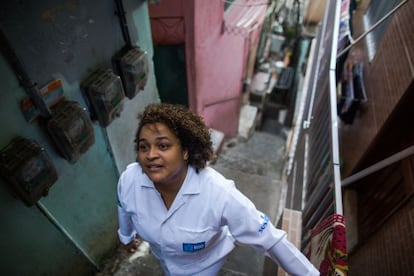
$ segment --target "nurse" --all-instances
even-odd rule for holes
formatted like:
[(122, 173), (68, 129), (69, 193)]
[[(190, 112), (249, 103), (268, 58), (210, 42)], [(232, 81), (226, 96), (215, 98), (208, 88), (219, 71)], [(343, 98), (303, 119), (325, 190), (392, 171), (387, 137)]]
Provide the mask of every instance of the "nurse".
[(224, 262), (226, 255), (232, 251), (235, 241), (251, 246), (270, 257), (292, 275), (319, 275), (319, 273), (303, 254), (287, 240), (285, 232), (274, 227), (267, 216), (255, 208), (254, 204), (236, 188), (233, 181), (227, 179), (217, 171), (206, 165), (213, 155), (209, 131), (201, 117), (181, 106), (169, 104), (152, 104), (147, 106), (141, 119), (136, 133), (135, 142), (138, 162), (129, 165), (120, 177), (118, 184), (118, 203), (119, 225), (118, 234), (121, 242), (127, 250), (135, 250), (137, 245), (136, 235), (150, 244), (152, 253), (157, 257), (166, 275), (217, 275)]

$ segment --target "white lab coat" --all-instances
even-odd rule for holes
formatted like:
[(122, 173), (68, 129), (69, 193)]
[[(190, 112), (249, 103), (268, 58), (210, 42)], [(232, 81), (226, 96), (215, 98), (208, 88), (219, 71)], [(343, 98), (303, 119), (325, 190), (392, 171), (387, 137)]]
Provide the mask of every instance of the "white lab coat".
[(318, 271), (309, 262), (294, 246), (287, 241), (285, 232), (274, 227), (267, 216), (256, 209), (253, 203), (236, 188), (233, 181), (225, 179), (221, 174), (209, 167), (203, 169), (198, 173), (190, 166), (183, 184), (170, 208), (166, 208), (160, 195), (149, 178), (144, 173), (138, 163), (131, 163), (122, 174), (119, 180), (118, 187), (119, 239), (124, 244), (131, 242), (136, 234), (149, 243), (153, 254), (159, 259), (162, 267), (167, 275), (216, 275), (220, 269), (226, 256), (234, 247), (234, 240), (253, 247), (276, 260), (288, 272), (294, 275), (319, 275)]

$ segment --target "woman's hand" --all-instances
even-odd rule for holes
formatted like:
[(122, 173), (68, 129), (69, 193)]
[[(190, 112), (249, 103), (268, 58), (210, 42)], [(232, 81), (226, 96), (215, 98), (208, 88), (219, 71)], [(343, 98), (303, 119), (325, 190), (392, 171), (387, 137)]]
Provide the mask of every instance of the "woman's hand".
[(123, 245), (124, 249), (130, 253), (134, 253), (137, 249), (140, 243), (140, 240), (138, 238), (134, 238), (130, 243), (126, 244)]

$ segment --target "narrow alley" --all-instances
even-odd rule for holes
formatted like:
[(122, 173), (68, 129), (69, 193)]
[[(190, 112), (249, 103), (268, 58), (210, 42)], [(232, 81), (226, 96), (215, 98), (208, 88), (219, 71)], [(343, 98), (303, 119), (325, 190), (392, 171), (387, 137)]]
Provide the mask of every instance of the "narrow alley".
[[(414, 94), (414, 26), (411, 22), (414, 12), (414, 1), (404, 0), (167, 0), (130, 0), (82, 1), (27, 0), (4, 2), (0, 11), (0, 81), (3, 85), (0, 94), (0, 217), (2, 222), (0, 275), (118, 276), (163, 275), (147, 243), (142, 242), (138, 252), (129, 255), (119, 245), (116, 198), (118, 179), (127, 166), (137, 159), (135, 133), (145, 108), (152, 103), (182, 104), (201, 116), (210, 129), (222, 135), (215, 148), (218, 157), (209, 164), (235, 183), (277, 227), (286, 231), (289, 239), (323, 275), (414, 275), (411, 250), (414, 246), (414, 130), (412, 126)], [(238, 245), (227, 259), (220, 276), (286, 275), (265, 257), (242, 245)]]

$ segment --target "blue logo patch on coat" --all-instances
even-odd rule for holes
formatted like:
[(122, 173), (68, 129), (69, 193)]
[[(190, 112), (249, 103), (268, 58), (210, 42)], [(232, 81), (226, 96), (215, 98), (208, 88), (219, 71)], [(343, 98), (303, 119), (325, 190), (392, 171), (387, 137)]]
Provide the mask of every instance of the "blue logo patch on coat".
[(259, 233), (261, 233), (265, 230), (268, 225), (269, 221), (270, 220), (268, 216), (263, 214), (264, 215), (259, 216), (263, 219), (263, 222), (260, 228), (259, 229)]
[(186, 252), (196, 252), (205, 248), (205, 242), (200, 242), (198, 243), (183, 243), (183, 251)]

